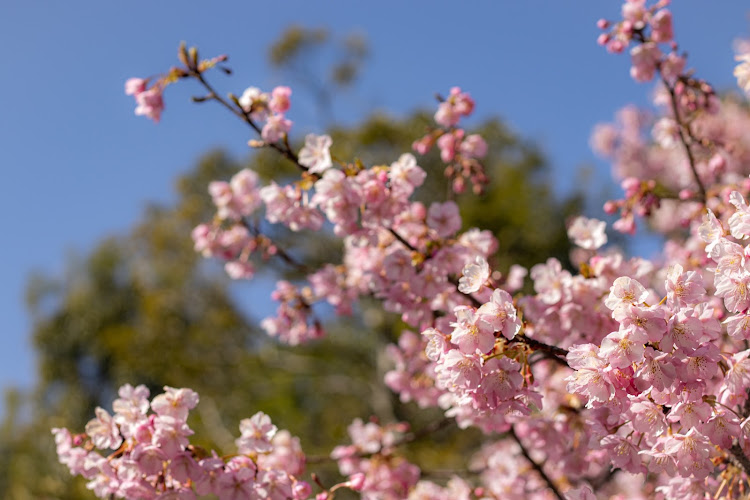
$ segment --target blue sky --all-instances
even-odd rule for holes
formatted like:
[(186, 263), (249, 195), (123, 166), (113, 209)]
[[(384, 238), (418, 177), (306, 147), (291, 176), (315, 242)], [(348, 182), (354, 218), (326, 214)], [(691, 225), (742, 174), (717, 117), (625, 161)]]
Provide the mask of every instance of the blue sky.
[[(1, 214), (6, 243), (0, 247), (4, 275), (0, 289), (0, 312), (3, 322), (0, 338), (0, 386), (30, 387), (34, 379), (34, 358), (29, 342), (30, 322), (22, 300), (25, 283), (32, 270), (60, 273), (70, 252), (86, 253), (103, 236), (124, 232), (141, 217), (146, 201), (171, 201), (174, 177), (190, 168), (199, 154), (218, 146), (239, 155), (246, 154), (247, 131), (217, 107), (187, 103), (196, 86), (169, 89), (166, 112), (159, 126), (133, 115), (133, 100), (122, 93), (127, 77), (155, 74), (174, 64), (177, 45), (182, 39), (201, 48), (202, 55), (229, 54), (234, 77), (214, 76), (218, 88), (239, 94), (250, 84), (265, 88), (284, 83), (266, 64), (266, 48), (290, 23), (329, 28), (335, 36), (358, 31), (369, 39), (371, 54), (360, 84), (335, 106), (338, 121), (353, 123), (373, 109), (399, 114), (434, 105), (432, 96), (458, 84), (476, 99), (479, 118), (498, 114), (525, 137), (534, 139), (546, 151), (561, 193), (570, 188), (578, 165), (598, 163), (588, 147), (589, 132), (596, 123), (609, 120), (618, 108), (630, 102), (646, 104), (652, 88), (629, 80), (627, 57), (610, 55), (595, 43), (598, 17), (617, 18), (620, 3), (591, 0), (562, 1), (428, 2), (291, 1), (282, 3), (165, 1), (6, 1), (0, 6), (0, 45), (4, 49), (0, 82)], [(674, 7), (676, 35), (692, 66), (719, 89), (734, 89), (732, 39), (750, 35), (747, 2), (735, 0), (716, 3), (685, 0)], [(290, 116), (297, 124), (296, 133), (319, 131), (313, 107), (294, 103)]]

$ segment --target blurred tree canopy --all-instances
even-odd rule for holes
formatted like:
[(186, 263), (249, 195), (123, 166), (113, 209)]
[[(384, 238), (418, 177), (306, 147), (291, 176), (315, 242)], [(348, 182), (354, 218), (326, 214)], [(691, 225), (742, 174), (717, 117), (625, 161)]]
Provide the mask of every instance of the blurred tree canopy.
[[(149, 206), (141, 222), (127, 234), (105, 239), (86, 255), (70, 261), (63, 277), (35, 276), (28, 285), (28, 303), (33, 319), (33, 339), (39, 371), (36, 387), (30, 392), (10, 391), (6, 396), (6, 412), (0, 430), (0, 497), (19, 500), (93, 498), (80, 479), (74, 480), (56, 458), (50, 428), (64, 426), (80, 433), (98, 405), (109, 409), (120, 384), (146, 384), (155, 396), (163, 386), (189, 387), (199, 392), (201, 400), (190, 421), (198, 445), (232, 453), (240, 419), (262, 410), (271, 416), (275, 424), (299, 436), (306, 454), (324, 456), (337, 444), (347, 442), (346, 427), (354, 418), (374, 415), (386, 422), (407, 417), (416, 427), (435, 419), (440, 412), (401, 404), (381, 382), (389, 367), (381, 348), (397, 338), (403, 324), (364, 301), (355, 317), (331, 320), (325, 340), (291, 349), (269, 340), (257, 326), (259, 321), (238, 305), (235, 294), (267, 294), (278, 274), (294, 280), (301, 277), (273, 260), (254, 282), (230, 283), (218, 264), (206, 261), (193, 251), (190, 232), (196, 224), (212, 219), (214, 211), (206, 186), (213, 179), (226, 179), (245, 166), (277, 180), (297, 175), (292, 164), (264, 149), (241, 163), (218, 151), (207, 154), (177, 182), (178, 199), (173, 206)], [(504, 273), (513, 262), (529, 267), (553, 255), (566, 263), (569, 250), (564, 218), (581, 206), (578, 196), (558, 201), (545, 176), (548, 168), (538, 149), (515, 135), (497, 119), (475, 126), (490, 146), (485, 162), (491, 181), (484, 196), (464, 195), (458, 197), (465, 226), (492, 230), (501, 242), (495, 267)], [(390, 164), (432, 123), (431, 113), (416, 112), (402, 118), (374, 114), (354, 127), (331, 127), (332, 153), (341, 160), (358, 158), (367, 165)], [(430, 437), (430, 443), (413, 443), (409, 450), (425, 468), (465, 469), (468, 454), (480, 436), (450, 427)], [(331, 237), (273, 229), (273, 239), (310, 264), (334, 261), (341, 246)], [(429, 177), (416, 196), (424, 202), (444, 199), (449, 190), (437, 151), (417, 160)], [(279, 42), (270, 53), (283, 65), (286, 58), (317, 43), (320, 36), (307, 31), (301, 42)], [(336, 476), (334, 464), (310, 466), (327, 482)]]

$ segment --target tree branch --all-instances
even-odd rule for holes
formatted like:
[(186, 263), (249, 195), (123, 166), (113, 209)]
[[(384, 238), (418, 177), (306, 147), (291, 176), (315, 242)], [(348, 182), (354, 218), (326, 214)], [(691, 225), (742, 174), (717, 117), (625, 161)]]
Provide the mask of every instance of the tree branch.
[[(670, 101), (675, 121), (678, 126), (678, 135), (681, 143), (686, 153), (694, 179), (698, 186), (701, 198), (701, 202), (705, 205), (707, 197), (706, 189), (697, 171), (696, 164), (688, 139), (694, 140), (689, 124), (682, 122), (676, 95), (674, 87), (669, 84), (662, 72), (661, 68), (659, 68), (661, 79), (667, 89), (670, 96)], [(686, 130), (688, 136), (686, 138)]]
[(732, 447), (728, 450), (731, 455), (730, 460), (736, 465), (743, 469), (746, 474), (750, 475), (750, 460), (744, 452), (741, 447), (738, 443), (733, 443)]
[(565, 500), (555, 484), (549, 476), (545, 472), (542, 466), (535, 461), (530, 455), (517, 435), (514, 428), (511, 427), (509, 434), (518, 445), (520, 448), (523, 455), (545, 482), (557, 499), (561, 500)]

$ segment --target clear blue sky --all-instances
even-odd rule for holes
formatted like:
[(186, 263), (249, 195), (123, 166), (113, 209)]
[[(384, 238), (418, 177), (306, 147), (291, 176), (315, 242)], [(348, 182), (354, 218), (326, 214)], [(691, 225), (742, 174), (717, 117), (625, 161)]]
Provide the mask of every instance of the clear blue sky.
[[(596, 162), (588, 147), (589, 132), (597, 122), (609, 120), (618, 108), (630, 102), (645, 104), (651, 88), (629, 80), (627, 56), (611, 56), (594, 43), (598, 32), (594, 24), (599, 17), (617, 18), (620, 3), (602, 0), (461, 2), (350, 1), (233, 2), (149, 1), (6, 1), (0, 5), (0, 44), (2, 48), (0, 143), (2, 176), (0, 210), (5, 243), (0, 248), (3, 276), (0, 288), (0, 386), (30, 387), (34, 379), (34, 357), (29, 341), (30, 322), (22, 300), (25, 283), (31, 270), (60, 273), (70, 251), (87, 252), (102, 236), (125, 231), (141, 216), (146, 201), (170, 201), (174, 177), (191, 166), (197, 156), (211, 148), (222, 147), (242, 156), (249, 134), (224, 112), (212, 106), (191, 105), (186, 101), (194, 87), (178, 89), (167, 96), (167, 110), (159, 126), (134, 115), (132, 98), (123, 95), (123, 83), (129, 76), (146, 76), (165, 69), (174, 63), (177, 44), (182, 40), (198, 45), (204, 55), (227, 53), (236, 72), (232, 78), (214, 77), (220, 88), (238, 93), (251, 84), (265, 88), (282, 82), (266, 65), (265, 49), (290, 23), (329, 28), (337, 36), (355, 30), (367, 35), (372, 53), (360, 85), (335, 107), (338, 120), (351, 123), (375, 108), (402, 114), (413, 108), (433, 106), (432, 95), (459, 84), (476, 98), (479, 118), (499, 114), (524, 136), (535, 139), (548, 155), (561, 191), (569, 189), (577, 166)], [(676, 35), (692, 66), (720, 89), (734, 89), (732, 39), (749, 35), (746, 1), (734, 0), (717, 3), (683, 0), (674, 7)], [(298, 123), (298, 132), (318, 130), (312, 108), (301, 106), (289, 116)]]

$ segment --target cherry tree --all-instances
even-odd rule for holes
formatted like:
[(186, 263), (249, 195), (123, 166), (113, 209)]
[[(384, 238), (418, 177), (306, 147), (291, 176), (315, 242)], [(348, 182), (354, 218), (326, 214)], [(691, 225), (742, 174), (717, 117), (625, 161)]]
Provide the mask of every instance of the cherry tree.
[[(292, 90), (284, 86), (265, 91), (255, 87), (224, 97), (207, 80), (211, 69), (227, 70), (225, 55), (201, 61), (196, 48), (179, 48), (180, 64), (159, 77), (127, 80), (124, 90), (136, 99), (136, 113), (160, 121), (166, 87), (180, 80), (195, 80), (206, 92), (194, 100), (217, 102), (250, 129), (249, 146), (273, 150), (298, 168), (297, 181), (264, 184), (253, 170), (238, 171), (229, 181), (214, 181), (208, 187), (217, 215), (192, 231), (196, 252), (223, 263), (229, 277), (250, 280), (263, 259), (281, 259), (287, 266), (308, 269), (263, 228), (282, 225), (294, 232), (329, 231), (342, 241), (343, 259), (307, 271), (304, 282), (278, 281), (272, 296), (279, 308), (261, 323), (267, 334), (293, 346), (325, 336), (323, 303), (342, 315), (354, 313), (361, 298), (373, 298), (409, 326), (386, 352), (394, 364), (384, 381), (403, 400), (441, 409), (447, 421), (485, 433), (484, 445), (467, 462), (472, 474), (439, 484), (420, 477), (419, 465), (407, 461), (402, 446), (445, 425), (441, 420), (424, 429), (412, 429), (408, 422), (379, 423), (357, 419), (348, 428), (351, 441), (330, 451), (344, 479), (335, 485), (322, 484), (306, 462), (304, 444), (262, 412), (240, 422), (235, 455), (222, 456), (190, 444), (189, 413), (200, 401), (192, 389), (167, 387), (152, 399), (144, 386), (123, 385), (110, 413), (99, 407), (82, 434), (54, 429), (60, 461), (86, 480), (98, 498), (193, 498), (210, 494), (222, 499), (333, 499), (339, 490), (353, 490), (366, 499), (645, 498), (747, 498), (750, 472), (750, 251), (744, 243), (750, 236), (750, 115), (743, 101), (718, 97), (709, 83), (695, 76), (675, 41), (668, 1), (627, 0), (617, 22), (601, 20), (599, 43), (611, 53), (630, 52), (630, 76), (638, 82), (658, 82), (655, 101), (660, 113), (653, 119), (631, 106), (620, 111), (616, 123), (598, 126), (591, 141), (596, 151), (609, 159), (625, 195), (604, 205), (605, 213), (619, 215), (612, 229), (632, 235), (641, 220), (666, 237), (659, 259), (629, 258), (607, 244), (605, 222), (577, 216), (567, 228), (579, 270), (574, 275), (553, 258), (527, 269), (515, 265), (505, 276), (491, 267), (498, 241), (482, 228), (463, 229), (460, 206), (452, 199), (425, 205), (411, 198), (427, 178), (418, 158), (437, 147), (454, 192), (481, 193), (488, 180), (482, 161), (489, 145), (462, 125), (476, 105), (469, 93), (456, 86), (439, 98), (432, 128), (389, 165), (369, 165), (335, 156), (336, 145), (326, 133), (308, 134), (300, 151), (290, 146)], [(750, 46), (743, 46), (735, 73), (741, 88), (750, 93)]]

